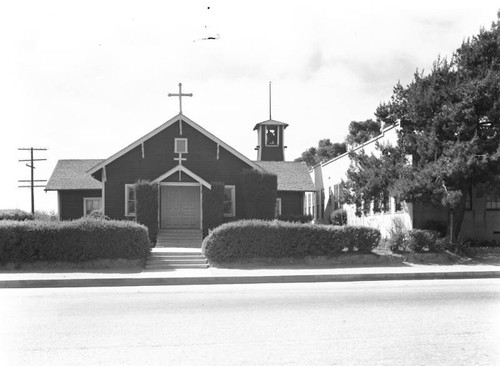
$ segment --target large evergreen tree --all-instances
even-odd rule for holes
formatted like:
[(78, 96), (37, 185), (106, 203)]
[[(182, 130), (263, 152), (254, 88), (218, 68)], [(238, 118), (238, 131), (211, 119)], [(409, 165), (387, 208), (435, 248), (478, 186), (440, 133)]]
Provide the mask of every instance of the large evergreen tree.
[(490, 30), (481, 30), (479, 34), (465, 41), (450, 61), (438, 59), (428, 75), (417, 72), (409, 86), (396, 85), (390, 101), (379, 106), (376, 112), (377, 119), (390, 124), (399, 122), (401, 126), (398, 143), (395, 148), (381, 148), (381, 158), (360, 155), (352, 157), (356, 162), (348, 173), (348, 200), (352, 203), (364, 202), (386, 192), (410, 201), (416, 200), (441, 204), (453, 211), (453, 239), (456, 240), (462, 224), (467, 196), (472, 186), (483, 188), (487, 185), (494, 187), (500, 171), (500, 20), (493, 24)]
[(349, 126), (349, 133), (346, 138), (346, 143), (351, 146), (357, 146), (362, 144), (377, 136), (381, 133), (381, 125), (379, 121), (374, 121), (371, 119), (366, 120), (358, 122), (359, 121), (352, 121)]
[(306, 162), (307, 165), (311, 167), (315, 165), (332, 159), (346, 152), (346, 143), (333, 143), (328, 139), (323, 139), (318, 141), (318, 147), (311, 147), (302, 153), (300, 158), (295, 159), (296, 162)]

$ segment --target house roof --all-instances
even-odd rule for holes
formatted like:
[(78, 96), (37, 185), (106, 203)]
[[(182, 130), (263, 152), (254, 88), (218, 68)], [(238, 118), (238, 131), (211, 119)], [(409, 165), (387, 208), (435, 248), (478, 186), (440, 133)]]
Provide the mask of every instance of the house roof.
[(255, 125), (253, 130), (257, 130), (259, 126), (264, 125), (272, 125), (277, 126), (275, 125), (281, 126), (279, 125), (284, 126), (284, 128), (288, 127), (288, 124), (283, 122), (278, 121), (270, 119), (271, 120), (268, 120), (258, 123)]
[(310, 176), (308, 167), (305, 162), (296, 162), (274, 161), (260, 161), (255, 162), (268, 172), (277, 175), (278, 179), (278, 191), (315, 191), (314, 185)]
[(227, 144), (225, 143), (181, 113), (171, 119), (144, 136), (113, 155), (107, 159), (100, 162), (93, 167), (89, 168), (88, 172), (92, 174), (98, 171), (104, 167), (149, 139), (178, 121), (181, 120), (189, 125), (213, 141), (221, 146), (226, 150), (234, 155), (252, 167), (257, 170), (261, 170), (262, 168)]
[(87, 171), (93, 167), (99, 164), (104, 160), (100, 159), (87, 159), (83, 160), (79, 159), (75, 159), (71, 160), (59, 160), (46, 186), (45, 191), (72, 190), (102, 189), (102, 184), (91, 176)]

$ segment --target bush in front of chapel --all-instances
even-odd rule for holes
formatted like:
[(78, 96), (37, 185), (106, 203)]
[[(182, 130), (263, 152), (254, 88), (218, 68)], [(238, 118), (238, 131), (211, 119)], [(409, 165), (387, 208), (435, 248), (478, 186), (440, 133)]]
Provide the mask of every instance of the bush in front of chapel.
[(16, 264), (39, 261), (56, 261), (79, 262), (101, 259), (145, 259), (150, 251), (150, 243), (146, 227), (130, 221), (101, 220), (89, 218), (83, 218), (78, 220), (53, 222), (47, 221), (0, 221), (0, 258), (1, 264), (12, 263)]
[(304, 258), (310, 256), (337, 256), (345, 252), (352, 252), (365, 253), (369, 252), (378, 245), (381, 235), (379, 230), (371, 228), (350, 226), (338, 227), (323, 225), (304, 224), (280, 221), (248, 220), (242, 220), (221, 225), (212, 231), (203, 241), (202, 250), (205, 256), (212, 262), (222, 263), (257, 258)]

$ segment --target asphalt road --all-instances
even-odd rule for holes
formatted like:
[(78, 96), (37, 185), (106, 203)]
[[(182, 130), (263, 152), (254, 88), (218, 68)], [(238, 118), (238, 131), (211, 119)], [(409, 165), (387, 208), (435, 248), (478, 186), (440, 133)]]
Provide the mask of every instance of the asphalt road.
[(500, 365), (500, 279), (479, 280), (454, 280), (297, 284), (239, 285), (108, 288), (0, 289), (0, 365), (404, 365)]

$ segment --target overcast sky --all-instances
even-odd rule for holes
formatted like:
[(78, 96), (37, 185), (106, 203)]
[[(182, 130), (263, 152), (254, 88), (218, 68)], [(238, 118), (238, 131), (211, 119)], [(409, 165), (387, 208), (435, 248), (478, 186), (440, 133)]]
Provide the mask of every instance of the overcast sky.
[[(17, 160), (30, 157), (28, 152), (17, 151), (18, 147), (45, 147), (50, 150), (36, 155), (49, 160), (37, 164), (35, 179), (48, 179), (58, 159), (107, 158), (180, 112), (177, 98), (167, 98), (168, 92), (178, 92), (178, 82), (183, 82), (183, 91), (195, 95), (182, 101), (184, 114), (251, 159), (256, 159), (254, 125), (269, 118), (268, 83), (273, 82), (272, 118), (290, 124), (286, 131), (286, 160), (293, 160), (324, 137), (336, 142), (343, 142), (349, 122), (372, 118), (378, 104), (389, 99), (398, 80), (407, 85), (417, 68), (428, 70), (438, 55), (450, 56), (465, 38), (478, 33), (480, 27), (490, 28), (500, 7), (497, 0), (413, 1), (412, 6), (402, 1), (330, 1), (215, 0), (211, 1), (60, 1), (12, 1), (0, 2), (0, 91), (1, 155), (0, 208), (21, 208), (30, 211), (29, 189), (18, 189), (17, 179), (29, 179), (29, 169)], [(36, 196), (36, 209), (57, 210), (57, 196), (38, 189)], [(199, 41), (207, 36), (220, 36), (219, 40)]]

